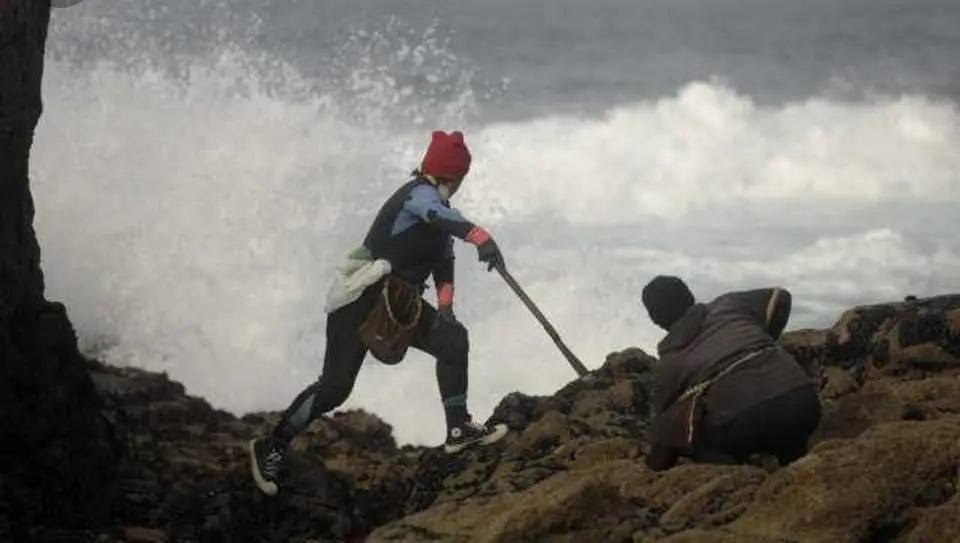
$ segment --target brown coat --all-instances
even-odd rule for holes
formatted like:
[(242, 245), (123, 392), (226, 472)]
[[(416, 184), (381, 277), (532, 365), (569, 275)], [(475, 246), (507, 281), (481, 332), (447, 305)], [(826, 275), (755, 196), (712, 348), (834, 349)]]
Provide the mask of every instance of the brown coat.
[(770, 288), (724, 294), (707, 304), (695, 304), (669, 331), (667, 335), (658, 345), (660, 361), (656, 370), (652, 406), (652, 419), (648, 437), (651, 444), (670, 447), (686, 447), (690, 420), (690, 401), (676, 402), (689, 389), (716, 375), (747, 355), (760, 351), (764, 352), (742, 363), (714, 381), (699, 400), (705, 424), (718, 427), (732, 420), (748, 408), (800, 387), (815, 386), (815, 382), (787, 352), (777, 347), (775, 336), (779, 336), (786, 320), (773, 318), (778, 303), (785, 304), (789, 312), (790, 294), (784, 289)]

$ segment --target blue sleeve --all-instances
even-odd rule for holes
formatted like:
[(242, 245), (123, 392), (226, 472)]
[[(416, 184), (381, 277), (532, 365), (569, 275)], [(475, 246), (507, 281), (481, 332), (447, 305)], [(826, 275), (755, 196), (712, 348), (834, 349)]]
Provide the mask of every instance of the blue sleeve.
[(460, 239), (465, 239), (467, 235), (475, 225), (462, 216), (459, 212), (451, 208), (442, 200), (434, 187), (426, 185), (418, 185), (412, 189), (409, 196), (403, 205), (405, 210), (415, 215), (421, 220), (446, 232)]

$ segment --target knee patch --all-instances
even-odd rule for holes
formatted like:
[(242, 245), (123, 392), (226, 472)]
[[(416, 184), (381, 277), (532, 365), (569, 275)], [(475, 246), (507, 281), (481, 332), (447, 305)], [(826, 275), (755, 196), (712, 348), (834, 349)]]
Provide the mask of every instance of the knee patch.
[(430, 342), (434, 353), (439, 360), (457, 360), (467, 358), (469, 351), (469, 334), (465, 326), (458, 322), (448, 321), (440, 318), (437, 327), (431, 335)]
[(324, 382), (320, 387), (321, 397), (324, 401), (320, 402), (317, 407), (321, 408), (325, 412), (340, 406), (348, 399), (352, 390), (352, 383), (335, 382), (337, 383)]
[(314, 409), (316, 397), (315, 387), (311, 387), (308, 393), (303, 395), (295, 401), (292, 411), (289, 415), (289, 424), (297, 428), (302, 428), (307, 426), (315, 417)]

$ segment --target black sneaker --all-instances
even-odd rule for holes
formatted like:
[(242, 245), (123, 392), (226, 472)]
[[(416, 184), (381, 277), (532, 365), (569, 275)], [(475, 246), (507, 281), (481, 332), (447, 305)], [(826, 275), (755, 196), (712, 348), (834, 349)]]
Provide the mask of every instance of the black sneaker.
[(449, 454), (454, 454), (470, 446), (478, 443), (484, 445), (488, 445), (496, 442), (503, 438), (508, 432), (508, 427), (504, 424), (498, 424), (489, 429), (484, 425), (469, 420), (461, 425), (450, 429), (444, 447), (445, 452)]
[(278, 488), (277, 481), (279, 471), (285, 462), (285, 448), (270, 437), (251, 440), (248, 445), (251, 464), (251, 472), (255, 482), (262, 492), (270, 496), (276, 495)]

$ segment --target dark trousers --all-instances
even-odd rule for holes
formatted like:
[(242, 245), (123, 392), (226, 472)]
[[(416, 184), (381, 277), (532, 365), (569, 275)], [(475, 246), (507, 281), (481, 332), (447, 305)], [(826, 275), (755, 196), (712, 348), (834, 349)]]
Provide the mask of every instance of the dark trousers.
[[(329, 314), (326, 325), (326, 346), (323, 370), (318, 380), (307, 387), (297, 396), (285, 412), (273, 433), (275, 438), (288, 443), (319, 416), (340, 406), (348, 399), (368, 350), (359, 337), (358, 328), (374, 307), (382, 285), (378, 283), (365, 290), (359, 299)], [(442, 318), (434, 307), (424, 300), (418, 327), (418, 335), (411, 346), (436, 358), (436, 374), (440, 395), (446, 412), (448, 426), (460, 424), (467, 418), (466, 403), (469, 343), (467, 331), (462, 324)]]
[(821, 417), (821, 407), (816, 387), (801, 387), (749, 408), (731, 421), (722, 425), (714, 426), (710, 424), (709, 413), (705, 415), (699, 441), (693, 450), (680, 450), (654, 446), (646, 458), (647, 466), (656, 471), (667, 469), (675, 464), (678, 456), (687, 456), (699, 463), (720, 464), (744, 464), (752, 454), (768, 454), (776, 456), (781, 467), (785, 466), (804, 456), (808, 451), (809, 438), (819, 425)]

